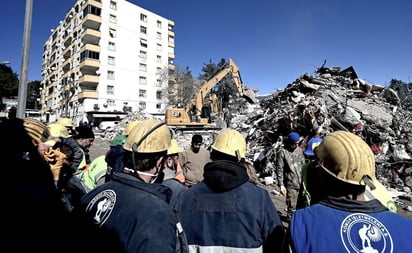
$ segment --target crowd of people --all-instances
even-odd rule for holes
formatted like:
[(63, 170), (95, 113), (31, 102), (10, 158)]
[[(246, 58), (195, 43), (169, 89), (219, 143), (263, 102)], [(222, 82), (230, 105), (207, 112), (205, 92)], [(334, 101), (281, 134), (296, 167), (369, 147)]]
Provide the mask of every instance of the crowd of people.
[[(277, 150), (276, 168), (280, 192), (285, 196), (287, 207), (286, 227), (268, 191), (260, 185), (251, 161), (247, 160), (247, 141), (238, 130), (226, 128), (219, 131), (210, 147), (204, 147), (202, 135), (193, 134), (190, 148), (182, 150), (165, 122), (155, 119), (131, 121), (124, 132), (115, 137), (107, 148), (107, 153), (91, 160), (88, 152), (95, 138), (92, 128), (82, 125), (76, 127), (70, 118), (62, 118), (48, 125), (30, 118), (11, 118), (0, 123), (0, 132), (3, 143), (0, 154), (14, 168), (4, 170), (2, 195), (5, 217), (12, 219), (5, 226), (4, 246), (15, 251), (48, 251), (71, 252), (75, 251), (108, 252), (336, 252), (407, 252), (412, 244), (412, 220), (396, 213), (396, 207), (390, 195), (376, 178), (374, 154), (369, 146), (356, 134), (341, 130), (323, 136), (320, 127), (307, 142), (298, 132), (292, 130), (285, 138), (284, 145)], [(24, 239), (24, 243), (14, 243), (16, 238)]]

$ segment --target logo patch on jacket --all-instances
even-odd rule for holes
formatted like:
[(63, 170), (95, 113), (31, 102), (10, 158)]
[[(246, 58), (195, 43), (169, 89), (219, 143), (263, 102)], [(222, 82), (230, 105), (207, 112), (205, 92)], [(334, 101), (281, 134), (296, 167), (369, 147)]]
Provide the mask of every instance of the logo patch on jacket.
[(93, 214), (94, 214), (93, 218), (95, 223), (96, 224), (100, 226), (103, 225), (110, 215), (112, 211), (116, 201), (116, 193), (112, 190), (104, 190), (95, 196), (89, 203), (86, 208), (86, 212)]
[(342, 242), (346, 248), (347, 252), (393, 252), (393, 243), (391, 235), (387, 229), (380, 221), (373, 217), (369, 215), (361, 213), (355, 213), (346, 217), (343, 221), (340, 228), (341, 238)]

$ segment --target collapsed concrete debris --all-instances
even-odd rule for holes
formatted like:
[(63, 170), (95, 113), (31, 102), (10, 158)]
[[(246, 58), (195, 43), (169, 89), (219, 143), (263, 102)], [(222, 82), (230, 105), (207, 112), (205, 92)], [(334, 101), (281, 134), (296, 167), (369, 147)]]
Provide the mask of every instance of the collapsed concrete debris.
[[(303, 146), (318, 127), (322, 126), (324, 135), (337, 130), (351, 131), (357, 133), (368, 143), (375, 154), (377, 177), (384, 185), (390, 189), (394, 196), (411, 201), (412, 177), (412, 112), (401, 109), (400, 100), (395, 90), (378, 85), (368, 83), (358, 77), (353, 67), (342, 70), (338, 67), (328, 68), (323, 66), (316, 70), (316, 75), (304, 74), (291, 83), (285, 88), (260, 99), (260, 104), (251, 105), (241, 110), (232, 107), (234, 117), (230, 126), (245, 134), (248, 144), (248, 160), (253, 161), (261, 180), (270, 176), (276, 185), (275, 167), (276, 151), (290, 131), (297, 131), (305, 138)], [(123, 132), (127, 124), (133, 120), (151, 118), (151, 115), (136, 112), (130, 114), (113, 128), (99, 134), (103, 139), (110, 140), (115, 136)], [(182, 149), (190, 148), (191, 136), (196, 132), (186, 132), (174, 135)], [(206, 148), (211, 146), (216, 132), (203, 133)]]
[(290, 131), (298, 131), (307, 141), (318, 127), (322, 126), (324, 135), (337, 130), (351, 131), (361, 136), (371, 147), (376, 157), (377, 177), (386, 186), (404, 193), (405, 197), (409, 196), (412, 188), (412, 112), (400, 108), (400, 100), (394, 90), (378, 85), (370, 84), (358, 78), (352, 66), (342, 71), (339, 67), (329, 68), (323, 66), (316, 71), (316, 76), (305, 74), (301, 76), (284, 89), (280, 90), (265, 98), (260, 103), (261, 111), (253, 109), (247, 112), (247, 117), (232, 120), (238, 129), (247, 135), (250, 159), (254, 161), (257, 170), (261, 177), (272, 176), (276, 182), (274, 170), (275, 152)]

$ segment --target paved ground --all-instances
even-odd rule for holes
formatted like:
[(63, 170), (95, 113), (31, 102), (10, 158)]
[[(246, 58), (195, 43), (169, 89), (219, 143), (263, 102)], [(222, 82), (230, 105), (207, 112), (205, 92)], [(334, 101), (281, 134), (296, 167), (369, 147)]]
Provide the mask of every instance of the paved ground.
[[(281, 217), (286, 217), (286, 212), (285, 210), (286, 206), (285, 201), (285, 197), (281, 195), (273, 193), (275, 189), (273, 185), (267, 186), (263, 184), (258, 184), (262, 187), (268, 190), (275, 205)], [(90, 150), (90, 154), (91, 160), (98, 156), (106, 153), (109, 147), (110, 141), (101, 139), (102, 138), (96, 138)], [(412, 213), (406, 210), (407, 206), (412, 206), (412, 202), (405, 200), (397, 200), (398, 213), (407, 217), (412, 218)]]

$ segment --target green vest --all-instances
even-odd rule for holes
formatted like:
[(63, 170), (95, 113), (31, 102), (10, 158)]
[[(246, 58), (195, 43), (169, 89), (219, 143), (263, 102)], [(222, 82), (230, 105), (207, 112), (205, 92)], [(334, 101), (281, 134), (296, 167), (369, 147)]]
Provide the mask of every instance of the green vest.
[(107, 164), (105, 160), (105, 155), (101, 155), (93, 160), (90, 164), (88, 168), (77, 175), (85, 186), (87, 187), (89, 191), (95, 188), (97, 183), (101, 178), (105, 176), (107, 168)]

